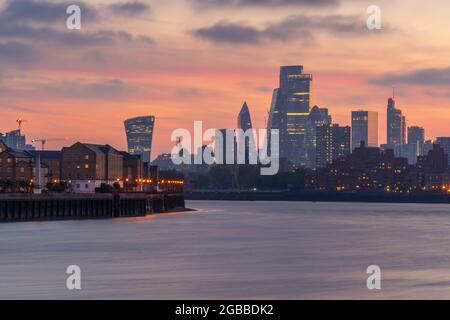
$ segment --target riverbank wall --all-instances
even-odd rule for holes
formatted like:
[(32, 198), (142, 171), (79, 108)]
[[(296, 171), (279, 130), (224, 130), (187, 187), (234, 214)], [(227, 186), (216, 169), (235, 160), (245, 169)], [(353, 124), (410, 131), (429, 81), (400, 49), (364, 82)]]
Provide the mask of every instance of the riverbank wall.
[(183, 194), (156, 194), (134, 193), (123, 193), (119, 194), (88, 194), (84, 195), (78, 194), (0, 194), (0, 222), (38, 221), (43, 220), (63, 220), (86, 219), (101, 219), (127, 217), (136, 217), (160, 213), (169, 212), (175, 209), (179, 210), (185, 208), (185, 200)]
[(247, 191), (242, 192), (236, 191), (196, 191), (194, 192), (189, 192), (185, 194), (186, 200), (215, 200), (238, 201), (295, 201), (318, 202), (364, 202), (387, 203), (450, 203), (450, 194), (438, 193), (428, 193), (424, 192), (416, 193), (398, 193), (376, 192), (326, 192), (304, 191), (297, 192), (281, 191), (266, 191), (268, 192), (261, 191), (257, 192)]

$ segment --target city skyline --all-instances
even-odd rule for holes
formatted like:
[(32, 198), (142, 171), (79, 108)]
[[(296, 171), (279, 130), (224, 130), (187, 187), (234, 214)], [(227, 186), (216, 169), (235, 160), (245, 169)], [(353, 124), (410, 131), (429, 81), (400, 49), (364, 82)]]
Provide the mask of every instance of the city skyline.
[[(289, 83), (292, 88), (291, 92), (283, 93), (279, 87), (274, 90), (270, 110), (268, 116), (267, 128), (280, 128), (280, 123), (274, 125), (273, 114), (277, 117), (284, 112), (285, 115), (304, 115), (304, 119), (301, 123), (293, 122), (286, 122), (286, 128), (280, 130), (289, 131), (301, 129), (301, 139), (305, 145), (299, 153), (303, 153), (302, 157), (311, 158), (304, 161), (300, 165), (312, 168), (316, 166), (315, 151), (316, 129), (325, 124), (341, 125), (337, 123), (332, 123), (332, 116), (328, 114), (328, 108), (321, 108), (315, 104), (312, 108), (309, 99), (311, 95), (312, 74), (303, 74), (303, 65), (280, 66), (280, 86), (285, 82), (284, 86)], [(388, 100), (386, 118), (386, 138), (388, 143), (384, 144), (380, 142), (380, 130), (379, 125), (378, 112), (367, 110), (351, 110), (351, 128), (368, 127), (360, 121), (355, 121), (355, 115), (359, 117), (362, 113), (364, 119), (370, 118), (366, 115), (371, 115), (374, 120), (374, 124), (370, 126), (369, 145), (383, 149), (397, 149), (398, 155), (406, 157), (408, 153), (415, 153), (416, 150), (402, 151), (400, 147), (407, 147), (410, 142), (410, 131), (421, 131), (421, 144), (426, 140), (424, 127), (416, 126), (406, 126), (406, 117), (402, 115), (401, 109), (396, 108), (395, 92)], [(154, 161), (163, 152), (152, 157), (151, 153), (153, 140), (155, 116), (137, 116), (124, 121), (128, 153), (142, 156), (144, 162)], [(236, 127), (245, 131), (252, 128), (251, 113), (245, 100), (237, 116)], [(351, 130), (352, 138), (352, 149), (359, 146), (357, 140), (366, 141), (368, 132), (364, 133)], [(26, 144), (26, 135), (20, 135), (22, 147), (10, 141), (9, 146), (20, 149), (35, 149), (34, 145)], [(15, 129), (4, 133), (0, 132), (0, 141), (7, 141), (20, 130)], [(289, 107), (283, 106), (286, 100), (297, 100)], [(285, 149), (292, 141), (281, 141), (280, 145)], [(421, 154), (423, 150), (423, 146), (417, 146), (417, 155)], [(443, 135), (431, 138), (432, 142), (443, 138)], [(308, 81), (307, 87), (304, 87), (303, 81)], [(307, 93), (308, 99), (303, 100), (303, 96)], [(295, 84), (296, 79), (300, 79), (300, 84)], [(297, 106), (298, 95), (302, 96)], [(355, 139), (355, 135), (363, 137)], [(53, 139), (57, 141), (69, 139)], [(307, 92), (298, 92), (306, 89)], [(311, 148), (314, 149), (311, 155)], [(411, 155), (414, 159), (416, 155)], [(295, 164), (295, 159), (291, 159)]]
[[(284, 6), (255, 5), (250, 7), (200, 6), (202, 1), (164, 3), (144, 0), (140, 12), (118, 10), (99, 1), (90, 1), (84, 8), (92, 13), (84, 15), (82, 30), (71, 32), (64, 30), (65, 7), (54, 1), (28, 1), (31, 7), (35, 5), (57, 9), (21, 11), (10, 1), (0, 1), (0, 25), (10, 25), (22, 33), (0, 32), (0, 84), (1, 132), (15, 130), (15, 119), (22, 117), (30, 120), (23, 128), (29, 138), (60, 136), (70, 137), (67, 142), (49, 143), (48, 148), (57, 148), (77, 140), (115, 144), (125, 150), (126, 140), (121, 131), (122, 120), (141, 114), (154, 114), (160, 122), (155, 134), (154, 156), (171, 149), (170, 133), (173, 129), (187, 127), (195, 120), (204, 120), (208, 127), (232, 127), (239, 107), (244, 100), (250, 104), (254, 128), (264, 128), (273, 88), (277, 87), (276, 78), (279, 66), (300, 63), (306, 66), (305, 72), (314, 74), (312, 105), (325, 106), (331, 110), (336, 124), (350, 125), (350, 110), (361, 107), (380, 113), (379, 141), (385, 141), (385, 99), (392, 86), (397, 87), (397, 97), (410, 123), (426, 128), (427, 137), (450, 136), (450, 130), (446, 125), (449, 119), (445, 109), (450, 103), (447, 87), (450, 72), (444, 42), (450, 32), (446, 26), (445, 8), (450, 8), (446, 1), (438, 1), (438, 6), (422, 9), (421, 19), (415, 19), (415, 8), (420, 6), (420, 1), (380, 1), (384, 28), (380, 32), (365, 29), (366, 5), (334, 1), (335, 6), (327, 6), (327, 1), (317, 7), (296, 5)], [(316, 23), (300, 24), (299, 16), (310, 22), (317, 16)], [(246, 32), (229, 34), (233, 27)], [(258, 11), (258, 15), (248, 15), (250, 10)], [(267, 49), (276, 44), (277, 52)], [(427, 110), (427, 117), (422, 117), (421, 110)], [(64, 9), (60, 15), (54, 15), (60, 8)], [(410, 21), (415, 21), (413, 29), (409, 28)], [(389, 59), (385, 58), (385, 51), (390, 51)], [(125, 15), (129, 23), (122, 24)], [(50, 12), (48, 17), (41, 12)]]

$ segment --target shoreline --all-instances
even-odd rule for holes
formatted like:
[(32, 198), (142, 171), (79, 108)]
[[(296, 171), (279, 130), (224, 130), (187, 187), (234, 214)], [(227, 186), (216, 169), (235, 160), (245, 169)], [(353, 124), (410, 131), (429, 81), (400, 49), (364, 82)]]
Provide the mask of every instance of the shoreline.
[(199, 192), (193, 192), (185, 193), (185, 200), (231, 201), (279, 201), (302, 202), (343, 202), (366, 203), (410, 203), (433, 204), (450, 204), (450, 194), (428, 193), (392, 193), (370, 192), (317, 192), (313, 191), (291, 192), (248, 192), (250, 191), (239, 192), (235, 191), (231, 192)]
[(168, 213), (176, 213), (191, 212), (195, 212), (199, 210), (197, 210), (192, 208), (188, 208), (178, 207), (179, 208), (174, 208), (162, 213), (158, 213), (148, 214), (146, 215), (158, 215)]

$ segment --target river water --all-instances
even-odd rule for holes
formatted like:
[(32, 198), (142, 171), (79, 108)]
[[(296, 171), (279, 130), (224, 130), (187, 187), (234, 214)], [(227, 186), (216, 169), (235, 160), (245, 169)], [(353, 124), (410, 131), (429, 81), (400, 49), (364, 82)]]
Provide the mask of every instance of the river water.
[[(198, 211), (127, 219), (39, 222), (0, 224), (0, 299), (54, 299), (265, 299), (450, 299), (450, 205), (341, 203), (187, 201), (187, 205)], [(66, 286), (66, 267), (77, 264), (81, 270), (81, 290), (68, 290)], [(381, 269), (381, 290), (367, 290), (368, 265), (378, 265)]]

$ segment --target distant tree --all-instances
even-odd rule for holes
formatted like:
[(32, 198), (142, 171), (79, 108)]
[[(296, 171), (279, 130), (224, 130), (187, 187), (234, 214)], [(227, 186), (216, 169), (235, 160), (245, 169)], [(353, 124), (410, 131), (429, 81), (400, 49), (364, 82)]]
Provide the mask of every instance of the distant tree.
[(300, 169), (293, 172), (282, 172), (272, 176), (262, 176), (260, 170), (260, 166), (254, 165), (216, 165), (211, 167), (208, 173), (202, 174), (197, 173), (189, 175), (189, 184), (195, 189), (231, 189), (248, 190), (256, 188), (263, 190), (303, 190), (305, 185), (306, 169)]

